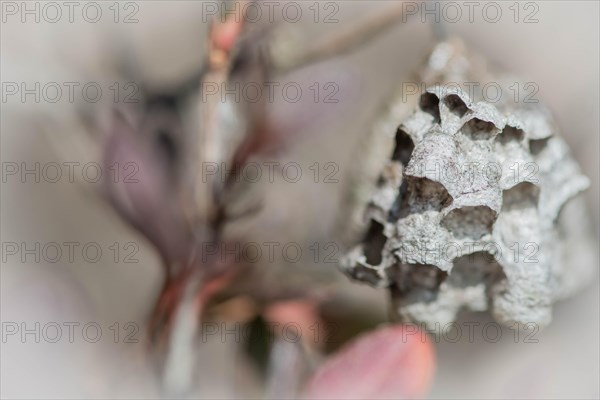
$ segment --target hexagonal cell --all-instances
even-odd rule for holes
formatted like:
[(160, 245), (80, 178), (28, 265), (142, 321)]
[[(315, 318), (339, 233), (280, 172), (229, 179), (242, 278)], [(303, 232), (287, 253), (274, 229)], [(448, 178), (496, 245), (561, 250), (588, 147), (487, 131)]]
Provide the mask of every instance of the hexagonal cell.
[(452, 203), (453, 199), (446, 189), (441, 183), (422, 177), (417, 177), (407, 176), (407, 201), (415, 211), (440, 210)]
[(480, 251), (465, 255), (456, 258), (453, 262), (453, 267), (447, 280), (448, 284), (457, 287), (463, 288), (477, 285), (483, 282), (489, 287), (489, 286), (506, 278), (501, 266), (495, 259), (493, 255), (486, 251)]
[(448, 274), (433, 265), (427, 264), (399, 264), (395, 269), (393, 280), (392, 290), (402, 297), (407, 303), (422, 302), (430, 302), (436, 300), (439, 287), (447, 278)]
[(370, 226), (364, 240), (364, 252), (367, 264), (376, 266), (382, 263), (382, 251), (387, 239), (383, 233), (384, 229), (384, 225), (372, 219)]
[(531, 139), (529, 142), (530, 152), (535, 156), (536, 156), (543, 152), (546, 148), (548, 144), (550, 138), (545, 138), (541, 139)]
[(461, 129), (461, 132), (473, 140), (487, 140), (493, 138), (497, 129), (495, 125), (491, 122), (485, 121), (478, 118), (473, 118), (466, 122)]
[(502, 131), (496, 138), (497, 141), (504, 145), (510, 142), (519, 142), (523, 140), (524, 136), (524, 132), (520, 129), (513, 127), (507, 125)]
[(438, 96), (432, 93), (426, 92), (420, 96), (419, 106), (421, 110), (430, 114), (434, 117), (434, 123), (440, 124), (441, 120), (439, 106), (439, 100)]
[(382, 279), (378, 272), (375, 268), (371, 268), (363, 265), (357, 265), (350, 271), (350, 275), (355, 279), (375, 285), (379, 285)]
[(452, 113), (461, 118), (466, 114), (469, 109), (462, 99), (458, 95), (454, 94), (450, 94), (444, 98), (443, 102), (448, 108)]
[(398, 195), (388, 212), (388, 222), (393, 222), (397, 221), (402, 213), (403, 209), (403, 204), (406, 205), (407, 201), (407, 196), (408, 184), (407, 179), (403, 179), (399, 189)]
[(509, 211), (537, 207), (540, 193), (540, 188), (536, 185), (529, 182), (522, 182), (503, 192), (503, 196), (502, 211)]
[(415, 146), (415, 145), (411, 137), (403, 130), (399, 128), (396, 133), (395, 138), (395, 146), (393, 155), (392, 160), (401, 162), (405, 166), (407, 166)]
[(497, 217), (497, 212), (486, 206), (466, 206), (451, 210), (447, 215), (443, 217), (441, 224), (452, 233), (454, 237), (462, 239), (465, 238), (478, 239), (487, 234), (491, 234), (493, 225)]

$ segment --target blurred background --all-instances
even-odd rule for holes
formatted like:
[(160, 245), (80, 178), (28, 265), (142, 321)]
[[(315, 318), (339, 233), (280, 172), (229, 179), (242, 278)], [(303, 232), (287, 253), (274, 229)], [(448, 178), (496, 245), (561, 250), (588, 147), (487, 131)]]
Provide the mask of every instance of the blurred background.
[[(174, 87), (200, 72), (205, 54), (207, 2), (183, 1), (140, 1), (109, 3), (78, 2), (71, 16), (66, 5), (58, 1), (60, 16), (42, 2), (2, 2), (1, 51), (1, 148), (2, 164), (1, 213), (2, 257), (0, 306), (2, 323), (1, 396), (7, 398), (157, 398), (160, 394), (155, 367), (144, 340), (147, 319), (162, 284), (163, 275), (157, 251), (137, 232), (123, 222), (102, 197), (102, 181), (95, 181), (94, 165), (100, 160), (104, 116), (114, 107), (128, 106), (123, 99), (137, 88), (125, 85), (133, 80), (155, 90)], [(307, 89), (312, 81), (337, 83), (339, 103), (326, 105), (286, 104), (281, 119), (296, 117), (298, 133), (279, 160), (298, 161), (304, 166), (333, 162), (340, 167), (338, 184), (315, 184), (311, 179), (260, 186), (266, 204), (263, 212), (236, 228), (257, 242), (276, 240), (306, 244), (344, 241), (339, 223), (362, 147), (378, 116), (403, 83), (412, 80), (440, 35), (457, 36), (489, 61), (538, 86), (537, 97), (553, 111), (563, 136), (592, 184), (585, 197), (598, 235), (600, 122), (599, 73), (599, 3), (594, 1), (538, 1), (522, 3), (497, 2), (502, 16), (478, 1), (470, 21), (468, 6), (456, 1), (461, 18), (443, 2), (411, 3), (434, 12), (420, 11), (349, 53), (309, 65), (278, 78), (280, 82), (301, 82)], [(484, 340), (478, 329), (473, 341), (465, 333), (456, 341), (443, 338), (436, 343), (437, 369), (429, 395), (433, 398), (599, 398), (599, 288), (597, 276), (584, 292), (555, 306), (553, 324), (535, 335), (536, 342), (515, 341), (512, 329), (504, 329), (497, 341)], [(247, 277), (260, 282), (259, 287), (286, 287), (291, 281), (336, 292), (327, 312), (340, 321), (333, 349), (360, 331), (388, 321), (388, 292), (349, 281), (332, 263), (289, 263), (279, 260)], [(287, 2), (279, 2), (273, 16), (279, 20), (269, 35), (281, 51), (300, 52), (389, 8), (391, 1), (351, 1), (339, 2), (301, 3), (302, 16), (293, 22), (281, 18)], [(235, 341), (216, 339), (198, 349), (201, 359), (215, 360), (199, 379), (207, 385), (202, 395), (225, 398), (259, 396), (258, 379)], [(54, 163), (72, 162), (74, 178), (54, 180)], [(62, 97), (55, 102), (52, 88), (42, 91), (47, 82), (62, 86)], [(490, 323), (487, 315), (468, 314), (463, 321)], [(55, 328), (52, 322), (62, 326), (62, 337), (53, 343)], [(63, 243), (76, 243), (71, 260)], [(73, 326), (74, 340), (69, 340), (66, 323)], [(64, 251), (56, 262), (54, 243)], [(31, 332), (22, 340), (22, 321)], [(73, 87), (73, 101), (67, 97), (69, 84)], [(99, 86), (103, 93), (99, 97), (91, 93)], [(23, 86), (34, 92), (23, 96)]]

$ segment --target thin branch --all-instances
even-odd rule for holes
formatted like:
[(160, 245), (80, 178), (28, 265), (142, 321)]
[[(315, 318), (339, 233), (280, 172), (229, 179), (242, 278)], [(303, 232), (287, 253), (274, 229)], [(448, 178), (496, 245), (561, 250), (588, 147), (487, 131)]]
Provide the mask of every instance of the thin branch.
[(389, 7), (384, 11), (367, 19), (351, 29), (322, 42), (315, 47), (313, 47), (304, 52), (291, 57), (287, 53), (285, 57), (277, 54), (273, 54), (274, 64), (278, 72), (283, 73), (302, 67), (308, 64), (316, 62), (352, 51), (394, 26), (402, 17), (404, 8), (401, 2)]
[(301, 343), (288, 341), (280, 337), (276, 337), (269, 359), (265, 397), (269, 399), (276, 399), (295, 398), (300, 386), (300, 380), (307, 367), (307, 364), (303, 348)]

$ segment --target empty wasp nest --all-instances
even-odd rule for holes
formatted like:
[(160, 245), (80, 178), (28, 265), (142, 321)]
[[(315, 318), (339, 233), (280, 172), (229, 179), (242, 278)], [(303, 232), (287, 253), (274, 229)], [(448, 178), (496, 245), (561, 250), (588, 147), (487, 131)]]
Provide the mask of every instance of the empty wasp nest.
[(583, 227), (586, 219), (585, 208), (575, 196), (590, 185), (569, 154), (566, 143), (556, 133), (555, 126), (545, 108), (536, 103), (518, 103), (474, 101), (459, 85), (434, 85), (422, 94), (415, 112), (397, 127), (394, 151), (381, 176), (367, 209), (368, 232), (363, 242), (351, 250), (342, 263), (342, 268), (354, 278), (379, 287), (391, 287), (395, 310), (402, 320), (424, 323), (430, 326), (452, 322), (460, 310), (489, 311), (501, 323), (534, 323), (541, 327), (551, 322), (551, 303), (572, 293), (593, 274), (593, 260), (580, 258), (575, 263), (572, 256), (590, 241)]

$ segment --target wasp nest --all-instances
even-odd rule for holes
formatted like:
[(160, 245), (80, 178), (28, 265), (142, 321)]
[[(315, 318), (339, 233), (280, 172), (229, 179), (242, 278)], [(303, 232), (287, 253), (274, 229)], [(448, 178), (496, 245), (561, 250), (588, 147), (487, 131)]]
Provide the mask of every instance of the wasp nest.
[[(575, 196), (590, 185), (569, 154), (566, 143), (557, 135), (555, 125), (546, 109), (535, 101), (506, 101), (506, 94), (496, 102), (478, 100), (461, 84), (436, 84), (426, 90), (420, 97), (416, 111), (397, 127), (393, 153), (381, 175), (366, 212), (369, 227), (364, 241), (349, 252), (342, 263), (343, 269), (353, 277), (379, 287), (391, 287), (396, 311), (401, 319), (429, 324), (453, 322), (460, 310), (484, 311), (489, 309), (498, 322), (546, 325), (550, 322), (552, 303), (578, 289), (593, 273), (593, 260), (573, 262), (572, 253), (589, 241), (581, 225), (586, 220), (585, 209)], [(452, 73), (454, 78), (468, 79), (474, 68), (467, 58), (457, 55), (456, 48), (444, 43), (435, 49), (426, 72), (433, 79), (448, 79), (447, 74)], [(505, 79), (495, 81), (504, 91), (508, 87)]]

